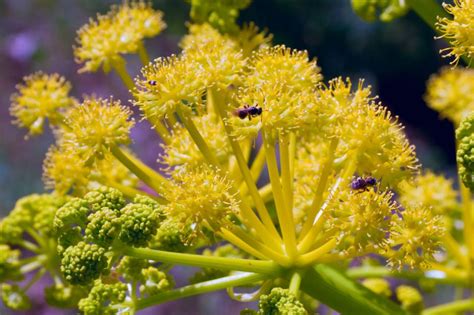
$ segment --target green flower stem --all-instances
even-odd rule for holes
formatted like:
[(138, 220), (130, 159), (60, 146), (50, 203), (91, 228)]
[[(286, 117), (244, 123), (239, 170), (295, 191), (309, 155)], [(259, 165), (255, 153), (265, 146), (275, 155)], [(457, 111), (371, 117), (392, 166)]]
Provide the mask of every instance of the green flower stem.
[(304, 224), (300, 235), (299, 240), (303, 239), (309, 231), (313, 225), (313, 222), (323, 202), (324, 193), (325, 193), (331, 171), (336, 149), (339, 141), (337, 139), (333, 139), (330, 143), (329, 152), (327, 158), (321, 168), (321, 172), (314, 197), (306, 220)]
[(225, 289), (231, 287), (253, 284), (268, 278), (268, 276), (266, 275), (251, 273), (242, 273), (208, 281), (187, 286), (177, 289), (169, 291), (145, 298), (139, 299), (136, 305), (136, 309), (139, 310), (159, 304), (187, 297)]
[(27, 264), (23, 265), (20, 269), (21, 273), (24, 274), (28, 273), (39, 268), (43, 267), (43, 265), (44, 261), (37, 260)]
[[(256, 254), (251, 254), (261, 259), (268, 259), (272, 260), (280, 265), (285, 266), (289, 266), (290, 262), (287, 256), (284, 255), (280, 252), (275, 251), (276, 247), (270, 247), (255, 240), (254, 237), (249, 236), (245, 233), (237, 228), (232, 231), (234, 235), (228, 230), (222, 228), (222, 236), (228, 241), (244, 250), (246, 250), (239, 245), (239, 241), (243, 242), (249, 246), (251, 246), (254, 251), (256, 251)], [(260, 256), (265, 255), (262, 257)]]
[(261, 197), (265, 203), (269, 202), (273, 200), (272, 188), (270, 183), (263, 186), (258, 190)]
[(363, 315), (369, 314), (374, 315), (407, 315), (406, 312), (393, 302), (371, 291), (352, 279), (350, 279), (335, 269), (327, 265), (319, 264), (306, 271), (301, 283), (301, 290), (307, 294), (323, 303), (342, 314)]
[[(252, 163), (250, 170), (250, 172), (252, 176), (255, 180), (258, 180), (265, 164), (265, 149), (263, 145), (259, 147), (259, 149), (257, 154)], [(245, 181), (239, 186), (239, 190), (244, 196), (248, 191), (248, 189), (246, 184)]]
[(260, 259), (264, 260), (269, 259), (269, 255), (262, 252), (258, 250), (259, 246), (255, 245), (256, 240), (252, 238), (252, 242), (248, 242), (247, 239), (243, 239), (242, 235), (238, 236), (235, 234), (239, 234), (234, 231), (234, 233), (224, 228), (216, 235), (220, 236), (225, 240), (244, 251), (253, 256)]
[(150, 62), (150, 58), (143, 41), (140, 41), (139, 45), (138, 46), (138, 53), (140, 60), (144, 66), (148, 65)]
[(348, 277), (355, 279), (365, 278), (380, 277), (389, 277), (406, 279), (411, 280), (420, 280), (425, 279), (441, 284), (449, 284), (466, 287), (469, 283), (467, 273), (464, 274), (460, 273), (459, 275), (451, 274), (448, 276), (440, 277), (432, 270), (426, 272), (418, 271), (403, 270), (399, 271), (395, 270), (391, 270), (383, 266), (364, 266), (360, 267), (355, 267), (348, 269), (346, 273)]
[(179, 118), (189, 133), (194, 142), (197, 146), (204, 157), (209, 163), (215, 166), (220, 166), (218, 161), (216, 157), (209, 147), (197, 128), (194, 123), (190, 115), (186, 114), (180, 106), (177, 106), (176, 112)]
[(120, 251), (125, 255), (138, 258), (152, 260), (159, 262), (199, 267), (214, 268), (223, 270), (242, 271), (259, 273), (276, 276), (280, 271), (280, 267), (272, 261), (267, 261), (247, 259), (228, 258), (179, 253), (156, 250), (145, 248), (138, 248), (126, 247)]
[(290, 153), (290, 136), (287, 134), (281, 134), (279, 137), (280, 159), (281, 179), (281, 183), (283, 191), (283, 196), (286, 206), (288, 212), (291, 219), (289, 223), (293, 225), (292, 230), (295, 230), (293, 215), (293, 180), (291, 168), (291, 164), (293, 164)]
[(242, 175), (247, 185), (250, 194), (253, 200), (258, 213), (262, 221), (266, 228), (275, 239), (279, 239), (280, 237), (266, 208), (262, 198), (259, 193), (253, 177), (249, 169), (246, 161), (243, 155), (242, 151), (238, 142), (232, 134), (232, 130), (230, 126), (224, 122), (227, 117), (226, 112), (222, 106), (224, 105), (219, 102), (215, 102), (215, 108), (218, 112), (223, 122), (230, 145), (237, 160), (238, 165), (242, 173)]
[(134, 87), (134, 83), (133, 80), (128, 73), (126, 67), (126, 61), (121, 57), (118, 58), (120, 59), (112, 61), (112, 66), (115, 71), (119, 76), (122, 81), (129, 91), (133, 91)]
[(292, 214), (285, 201), (284, 194), (279, 174), (276, 158), (276, 154), (275, 143), (269, 139), (267, 135), (263, 134), (263, 144), (265, 147), (265, 152), (269, 176), (275, 202), (278, 220), (283, 237), (283, 242), (284, 242), (287, 255), (293, 259), (296, 255), (296, 244), (295, 227)]
[(455, 257), (455, 258), (460, 264), (462, 266), (466, 269), (469, 269), (469, 258), (462, 252), (461, 247), (461, 246), (453, 236), (448, 232), (442, 238), (444, 245), (449, 253)]
[(47, 270), (44, 268), (43, 268), (38, 271), (37, 272), (27, 283), (23, 288), (23, 289), (25, 292), (29, 290), (33, 284), (34, 284), (41, 279), (41, 277), (45, 274)]
[(437, 17), (449, 17), (446, 11), (434, 0), (407, 0), (407, 4), (411, 7), (416, 14), (419, 15), (422, 20), (430, 26), (433, 30), (437, 31), (436, 26), (437, 21)]
[(424, 315), (437, 315), (452, 314), (462, 312), (470, 311), (474, 310), (474, 299), (464, 299), (466, 300), (461, 300), (453, 302), (440, 305), (425, 309), (421, 314)]
[(308, 251), (311, 247), (316, 239), (323, 226), (322, 221), (322, 217), (324, 213), (325, 209), (335, 194), (337, 190), (341, 186), (345, 184), (348, 180), (354, 173), (356, 169), (357, 165), (357, 152), (352, 152), (341, 173), (342, 173), (337, 179), (330, 191), (328, 196), (325, 201), (318, 210), (318, 212), (313, 222), (311, 228), (304, 238), (299, 242), (298, 246), (298, 250), (300, 253), (304, 253)]
[(291, 277), (289, 288), (290, 293), (295, 294), (293, 295), (298, 296), (302, 278), (302, 272), (300, 271), (295, 271)]
[(115, 146), (110, 149), (112, 154), (127, 168), (147, 185), (152, 188), (155, 192), (160, 193), (163, 191), (163, 185), (167, 185), (166, 179), (154, 171), (150, 172), (151, 169), (147, 167), (142, 163), (139, 163), (138, 160), (132, 157), (128, 154), (119, 148), (120, 147)]
[(34, 253), (40, 253), (40, 248), (35, 244), (25, 240), (20, 240), (22, 241), (17, 242), (17, 246), (18, 245)]
[(336, 247), (337, 243), (336, 238), (332, 238), (319, 247), (313, 250), (308, 253), (302, 255), (297, 258), (296, 264), (300, 266), (305, 266), (314, 264), (318, 259), (332, 250)]

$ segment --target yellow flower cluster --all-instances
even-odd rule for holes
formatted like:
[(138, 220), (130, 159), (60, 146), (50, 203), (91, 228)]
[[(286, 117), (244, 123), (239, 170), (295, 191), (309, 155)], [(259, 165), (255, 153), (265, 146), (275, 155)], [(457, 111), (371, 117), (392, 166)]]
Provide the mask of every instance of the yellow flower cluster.
[(203, 164), (200, 167), (191, 169), (183, 168), (175, 170), (172, 174), (172, 180), (169, 187), (163, 195), (168, 202), (164, 210), (171, 216), (179, 219), (185, 226), (188, 224), (194, 225), (194, 233), (198, 234), (202, 233), (202, 228), (207, 226), (200, 225), (205, 223), (210, 228), (217, 231), (221, 228), (232, 224), (231, 220), (233, 215), (237, 214), (240, 208), (238, 199), (233, 192), (233, 182), (217, 168)]
[(131, 112), (127, 107), (122, 106), (118, 100), (96, 98), (92, 97), (87, 99), (80, 105), (76, 106), (70, 110), (65, 121), (66, 127), (61, 130), (61, 145), (65, 147), (76, 148), (73, 150), (79, 151), (81, 156), (87, 161), (92, 158), (102, 158), (111, 148), (122, 145), (126, 145), (130, 143), (129, 133), (134, 123), (130, 118)]
[(125, 2), (121, 5), (112, 7), (111, 11), (104, 15), (98, 15), (96, 20), (91, 20), (78, 31), (78, 35), (76, 40), (77, 44), (74, 50), (74, 54), (77, 62), (84, 65), (79, 72), (95, 72), (102, 66), (105, 72), (109, 72), (114, 63), (123, 63), (122, 54), (128, 54), (137, 52), (143, 44), (143, 40), (158, 35), (166, 26), (162, 19), (163, 13), (160, 11), (154, 11), (150, 4), (141, 0), (137, 1)]
[(359, 174), (370, 174), (382, 180), (384, 185), (396, 186), (400, 181), (413, 175), (419, 167), (414, 148), (407, 140), (402, 127), (386, 108), (377, 103), (375, 98), (371, 96), (371, 88), (363, 86), (363, 81), (359, 82), (356, 90), (352, 92), (352, 83), (347, 79), (338, 78), (331, 81), (328, 87), (323, 87), (318, 93), (317, 108), (324, 118), (325, 123), (321, 126), (323, 137), (336, 138), (342, 147), (341, 158), (357, 160)]
[[(170, 177), (166, 177), (145, 164), (125, 148), (131, 141), (130, 130), (134, 124), (130, 110), (114, 99), (86, 98), (81, 105), (70, 106), (56, 133), (57, 143), (48, 152), (44, 168), (45, 185), (62, 194), (82, 194), (96, 185), (107, 185), (119, 189), (129, 198), (139, 194), (147, 194), (163, 206), (171, 230), (179, 226), (184, 235), (199, 237), (212, 233), (258, 259), (271, 260), (284, 267), (307, 267), (319, 262), (345, 261), (368, 253), (383, 255), (395, 266), (407, 265), (413, 267), (426, 264), (438, 246), (441, 233), (438, 217), (427, 207), (445, 197), (443, 208), (451, 207), (451, 191), (438, 198), (420, 178), (415, 187), (408, 183), (419, 167), (414, 148), (408, 141), (398, 120), (372, 96), (371, 88), (363, 84), (353, 85), (349, 79), (337, 78), (325, 84), (315, 59), (311, 59), (306, 51), (270, 45), (270, 37), (252, 24), (230, 33), (221, 33), (208, 23), (189, 24), (189, 32), (180, 43), (182, 53), (159, 59), (145, 65), (132, 88), (133, 102), (162, 138), (163, 153), (158, 160)], [(156, 35), (143, 25), (156, 29), (161, 15), (142, 2), (126, 3), (79, 31), (79, 38), (86, 41), (75, 51), (94, 51), (97, 55), (83, 55), (84, 69), (91, 71), (102, 65), (107, 69), (113, 62), (120, 62), (122, 53), (137, 52), (143, 38)], [(426, 190), (422, 207), (405, 206), (403, 197), (416, 192), (419, 186)], [(130, 27), (136, 39), (122, 28), (132, 20), (140, 26)], [(154, 192), (146, 193), (138, 189), (138, 179)], [(390, 189), (398, 190), (406, 191), (398, 201)], [(106, 36), (110, 31), (109, 45), (93, 32)]]
[(455, 125), (459, 124), (461, 120), (474, 110), (474, 70), (466, 68), (459, 67), (457, 68), (444, 68), (437, 74), (432, 75), (428, 82), (425, 100), (429, 107), (439, 112), (442, 117), (447, 118), (452, 121)]
[(413, 181), (405, 182), (402, 183), (399, 188), (399, 198), (401, 203), (405, 205), (410, 203), (421, 204), (432, 209), (433, 212), (440, 215), (446, 214), (450, 214), (459, 209), (458, 201), (458, 193), (454, 190), (452, 180), (448, 179), (441, 175), (437, 175), (429, 171), (424, 174), (415, 177)]
[(10, 110), (11, 114), (16, 118), (15, 123), (19, 126), (28, 129), (31, 136), (43, 133), (43, 126), (47, 118), (52, 126), (59, 124), (63, 118), (63, 113), (76, 102), (74, 98), (70, 97), (71, 84), (58, 74), (52, 74), (50, 75), (39, 72), (24, 78), (24, 83), (17, 85), (18, 92), (12, 95), (11, 100), (12, 104)]
[(440, 38), (445, 38), (448, 40), (452, 47), (441, 50), (445, 57), (454, 57), (452, 63), (457, 64), (462, 56), (465, 56), (470, 59), (474, 53), (474, 32), (472, 25), (474, 22), (474, 2), (471, 0), (454, 0), (453, 4), (444, 3), (443, 6), (448, 13), (452, 15), (452, 19), (444, 17), (442, 18), (438, 18), (437, 28), (441, 34)]

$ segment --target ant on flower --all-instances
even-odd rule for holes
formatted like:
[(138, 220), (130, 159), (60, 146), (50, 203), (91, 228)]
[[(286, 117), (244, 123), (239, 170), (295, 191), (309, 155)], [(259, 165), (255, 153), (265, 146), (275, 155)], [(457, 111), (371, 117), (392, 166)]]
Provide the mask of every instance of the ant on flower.
[(351, 183), (351, 188), (352, 190), (356, 190), (361, 192), (366, 191), (370, 188), (368, 187), (373, 187), (377, 184), (377, 180), (374, 177), (370, 176), (365, 177), (357, 176), (358, 177), (354, 177)]
[(252, 117), (260, 116), (262, 113), (262, 108), (258, 107), (258, 105), (254, 106), (244, 105), (244, 108), (239, 108), (235, 110), (233, 114), (241, 119), (244, 119), (248, 117), (249, 121), (250, 119), (251, 121)]

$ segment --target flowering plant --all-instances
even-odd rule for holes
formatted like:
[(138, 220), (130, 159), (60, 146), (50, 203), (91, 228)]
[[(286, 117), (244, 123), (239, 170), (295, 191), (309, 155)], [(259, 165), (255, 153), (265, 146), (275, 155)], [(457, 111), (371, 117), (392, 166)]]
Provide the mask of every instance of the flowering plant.
[[(345, 314), (431, 314), (474, 309), (471, 298), (425, 309), (422, 296), (414, 285), (400, 285), (394, 289), (395, 301), (388, 299), (394, 294), (386, 278), (405, 278), (423, 285), (445, 283), (470, 289), (474, 245), (471, 191), (474, 187), (473, 127), (474, 87), (472, 70), (459, 66), (460, 59), (471, 57), (474, 1), (457, 0), (444, 11), (434, 2), (353, 0), (353, 8), (363, 19), (389, 21), (413, 9), (453, 45), (442, 52), (457, 68), (445, 69), (430, 79), (425, 101), (457, 126), (461, 202), (449, 179), (422, 169), (401, 125), (361, 79), (355, 84), (342, 76), (325, 82), (316, 61), (305, 52), (272, 43), (272, 36), (253, 24), (237, 25), (238, 12), (250, 5), (250, 0), (191, 0), (189, 32), (180, 42), (181, 53), (150, 61), (143, 40), (159, 35), (166, 27), (162, 13), (143, 1), (124, 2), (79, 29), (74, 54), (82, 72), (115, 71), (130, 92), (133, 104), (156, 131), (164, 153), (157, 158), (162, 168), (144, 164), (130, 149), (130, 131), (135, 123), (133, 111), (117, 99), (86, 96), (81, 100), (69, 95), (71, 84), (58, 74), (36, 73), (25, 78), (12, 97), (11, 113), (17, 125), (28, 130), (28, 137), (42, 133), (47, 122), (56, 136), (44, 162), (44, 183), (50, 193), (30, 195), (20, 199), (9, 215), (0, 221), (0, 275), (2, 300), (7, 307), (22, 311), (30, 306), (27, 290), (46, 274), (55, 282), (44, 290), (47, 303), (60, 308), (77, 308), (84, 314), (133, 314), (153, 305), (226, 288), (230, 297), (243, 302), (259, 300), (259, 310), (244, 309), (243, 314), (312, 314), (319, 303)], [(176, 289), (171, 270), (177, 265), (201, 267), (186, 285)], [(144, 66), (135, 80), (128, 75), (124, 54), (137, 54)], [(461, 215), (465, 225), (461, 228), (455, 223)]]

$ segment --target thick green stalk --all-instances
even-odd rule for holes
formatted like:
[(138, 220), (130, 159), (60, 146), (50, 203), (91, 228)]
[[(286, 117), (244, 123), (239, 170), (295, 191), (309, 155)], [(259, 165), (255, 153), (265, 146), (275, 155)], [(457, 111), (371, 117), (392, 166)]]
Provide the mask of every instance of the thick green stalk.
[(466, 287), (469, 285), (467, 273), (465, 275), (461, 274), (457, 276), (451, 274), (448, 276), (439, 276), (445, 273), (435, 270), (430, 270), (425, 272), (404, 270), (401, 271), (391, 270), (383, 266), (364, 266), (360, 267), (349, 268), (346, 273), (347, 276), (354, 279), (367, 278), (389, 277), (405, 279), (418, 281), (419, 280), (426, 279), (441, 284), (448, 284)]
[(448, 17), (447, 12), (434, 0), (407, 0), (407, 3), (419, 17), (433, 29), (437, 31), (436, 27), (437, 17)]
[(113, 68), (119, 76), (122, 81), (127, 88), (128, 90), (132, 91), (134, 88), (134, 84), (133, 80), (128, 73), (126, 67), (126, 62), (123, 58), (119, 57), (121, 59), (117, 59), (119, 60), (113, 62), (112, 65)]
[(282, 233), (286, 251), (290, 258), (294, 258), (296, 255), (296, 242), (295, 227), (291, 209), (288, 209), (288, 205), (285, 199), (282, 185), (280, 179), (276, 158), (275, 143), (266, 136), (264, 134), (263, 139), (263, 145), (265, 145), (265, 150), (268, 172), (275, 202), (278, 220)]
[(133, 257), (156, 261), (158, 262), (200, 267), (214, 268), (224, 270), (241, 271), (252, 272), (276, 276), (280, 273), (280, 267), (272, 261), (268, 261), (247, 259), (228, 258), (179, 253), (156, 250), (145, 248), (140, 248), (124, 247), (126, 248), (119, 250), (125, 255)]
[(449, 303), (440, 305), (433, 307), (425, 309), (421, 314), (424, 315), (435, 315), (454, 314), (454, 313), (470, 311), (474, 310), (474, 299), (465, 299), (467, 300), (462, 300)]
[(299, 291), (302, 279), (302, 272), (300, 271), (295, 271), (292, 276), (290, 280), (289, 291), (296, 296), (300, 295), (299, 294)]
[(219, 166), (219, 162), (214, 154), (210, 149), (205, 140), (200, 133), (190, 116), (182, 110), (182, 108), (178, 106), (176, 112), (179, 118), (182, 122), (185, 127), (188, 131), (195, 144), (196, 144), (202, 154), (207, 161), (209, 163), (215, 166)]
[(141, 61), (144, 66), (146, 66), (150, 61), (150, 59), (148, 53), (144, 44), (142, 40), (139, 44), (138, 49), (138, 54)]
[(357, 282), (350, 279), (335, 269), (327, 265), (319, 264), (308, 270), (302, 280), (301, 288), (304, 292), (342, 314), (359, 315), (407, 315), (406, 312), (393, 302), (371, 291)]
[(251, 273), (244, 273), (230, 276), (191, 285), (145, 298), (140, 299), (136, 304), (136, 309), (139, 310), (158, 304), (183, 298), (191, 296), (210, 292), (232, 287), (253, 284), (268, 278), (268, 276), (266, 275)]
[(135, 175), (156, 192), (161, 193), (163, 189), (163, 184), (166, 183), (166, 180), (158, 174), (154, 175), (147, 170), (144, 166), (137, 163), (135, 159), (132, 159), (130, 155), (127, 154), (122, 150), (118, 147), (111, 147), (111, 152), (117, 159)]

